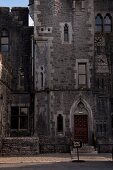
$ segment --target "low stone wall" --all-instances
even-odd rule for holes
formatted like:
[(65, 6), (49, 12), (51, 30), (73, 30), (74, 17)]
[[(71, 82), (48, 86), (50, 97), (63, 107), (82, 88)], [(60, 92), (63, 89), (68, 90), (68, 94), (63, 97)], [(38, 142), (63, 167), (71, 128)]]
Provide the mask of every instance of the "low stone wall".
[(97, 147), (98, 152), (101, 153), (112, 153), (113, 144), (98, 144)]
[(6, 138), (2, 139), (2, 145), (0, 155), (3, 156), (17, 156), (22, 155), (20, 156), (24, 155), (28, 156), (33, 155), (38, 155), (39, 153), (39, 138), (33, 137), (21, 137), (23, 138), (17, 137), (8, 137), (10, 138)]
[(40, 137), (39, 142), (39, 147), (40, 153), (66, 153), (70, 152), (70, 150), (69, 139), (65, 137), (50, 137), (42, 136), (44, 137)]
[(111, 153), (112, 152), (113, 144), (113, 139), (111, 138), (103, 138), (99, 139), (98, 137), (97, 142), (97, 149), (99, 153)]

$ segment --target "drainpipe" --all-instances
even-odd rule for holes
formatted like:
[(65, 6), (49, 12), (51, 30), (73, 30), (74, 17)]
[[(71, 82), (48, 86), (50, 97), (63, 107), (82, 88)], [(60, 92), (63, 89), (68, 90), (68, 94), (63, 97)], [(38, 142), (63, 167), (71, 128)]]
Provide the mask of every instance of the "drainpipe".
[[(76, 20), (75, 16), (76, 17), (75, 13), (76, 9), (76, 1), (74, 0), (72, 2), (72, 31), (73, 43), (72, 41), (73, 45), (73, 50), (72, 55), (75, 59), (75, 53), (76, 55), (75, 50), (76, 52), (76, 45), (75, 47), (76, 43), (75, 40), (76, 42), (75, 32), (75, 18)], [(72, 125), (73, 127), (72, 123), (71, 119), (72, 119), (70, 116), (70, 124), (69, 128), (70, 126), (69, 132), (70, 130), (70, 135), (74, 137), (74, 133), (73, 129)]]
[(31, 101), (33, 101), (32, 105), (33, 109), (32, 108), (33, 112), (33, 121), (32, 126), (33, 124), (32, 131), (32, 135), (34, 135), (34, 122), (35, 116), (34, 109), (35, 111), (34, 106), (35, 108), (34, 101), (34, 96), (35, 98), (34, 91), (34, 35), (31, 35), (31, 58), (32, 70), (30, 71), (32, 71), (31, 75), (32, 73), (32, 87), (31, 91), (32, 89), (32, 94), (33, 100)]
[(73, 0), (72, 7), (72, 21), (73, 35), (73, 57), (75, 54), (75, 48), (76, 50), (75, 43), (76, 45), (75, 39), (76, 41), (75, 32), (75, 26), (76, 22), (75, 24), (76, 17), (75, 19), (76, 15), (75, 14), (76, 9), (75, 11), (76, 6), (76, 2), (77, 1)]

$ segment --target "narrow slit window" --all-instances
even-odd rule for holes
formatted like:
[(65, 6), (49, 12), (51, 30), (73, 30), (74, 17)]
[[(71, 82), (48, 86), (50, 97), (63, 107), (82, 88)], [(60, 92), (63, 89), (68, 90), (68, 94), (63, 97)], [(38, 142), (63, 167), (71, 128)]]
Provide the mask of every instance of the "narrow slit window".
[(40, 88), (43, 89), (44, 87), (44, 67), (42, 65), (40, 68)]
[(44, 75), (43, 77), (43, 72), (39, 73), (41, 74), (41, 86), (43, 89), (43, 83), (44, 85), (43, 79)]
[(65, 24), (64, 27), (64, 42), (69, 42), (69, 29), (68, 24)]
[(57, 132), (63, 132), (63, 117), (60, 113), (57, 118)]

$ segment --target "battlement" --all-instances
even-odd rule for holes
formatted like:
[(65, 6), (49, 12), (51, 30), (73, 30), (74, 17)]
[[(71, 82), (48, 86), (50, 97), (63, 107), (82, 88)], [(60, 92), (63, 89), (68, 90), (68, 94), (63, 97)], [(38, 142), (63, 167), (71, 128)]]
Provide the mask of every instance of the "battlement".
[(11, 9), (11, 13), (14, 14), (12, 15), (18, 17), (18, 21), (23, 21), (23, 25), (26, 26), (28, 26), (28, 16), (29, 12), (28, 8), (24, 7), (14, 7)]
[(21, 21), (23, 26), (28, 26), (28, 17), (29, 11), (27, 7), (13, 7), (10, 11), (10, 8), (8, 7), (0, 7), (0, 14), (3, 15), (10, 15), (11, 13), (12, 17), (13, 15), (15, 19), (16, 17), (18, 21)]
[(8, 14), (10, 12), (10, 8), (8, 7), (0, 7), (0, 15), (1, 13), (4, 14)]

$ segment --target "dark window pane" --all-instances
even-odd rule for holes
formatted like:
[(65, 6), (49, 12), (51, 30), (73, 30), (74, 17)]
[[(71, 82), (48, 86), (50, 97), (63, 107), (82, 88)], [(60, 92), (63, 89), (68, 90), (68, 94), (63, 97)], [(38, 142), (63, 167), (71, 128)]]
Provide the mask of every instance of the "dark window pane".
[(40, 73), (41, 79), (41, 87), (42, 89), (44, 84), (43, 79), (43, 73), (42, 72)]
[(18, 117), (14, 116), (15, 117), (11, 117), (11, 129), (18, 129)]
[(102, 19), (100, 15), (97, 16), (95, 21), (96, 25), (101, 25), (102, 23)]
[(103, 20), (101, 15), (97, 15), (97, 17), (95, 19), (95, 31), (98, 32), (102, 32), (103, 24)]
[(65, 24), (64, 29), (64, 41), (67, 42), (69, 41), (69, 29), (67, 24)]
[(3, 45), (2, 43), (1, 48), (1, 52), (7, 52), (8, 50), (8, 45)]
[(19, 114), (19, 107), (11, 107), (11, 116), (18, 116)]
[(28, 129), (28, 117), (26, 116), (21, 116), (20, 119), (20, 129)]
[(1, 32), (1, 36), (8, 36), (8, 31), (5, 29), (4, 28)]
[(20, 75), (20, 86), (23, 87), (24, 87), (24, 75)]
[(63, 130), (63, 117), (60, 113), (57, 118), (57, 130), (58, 132), (62, 132)]

